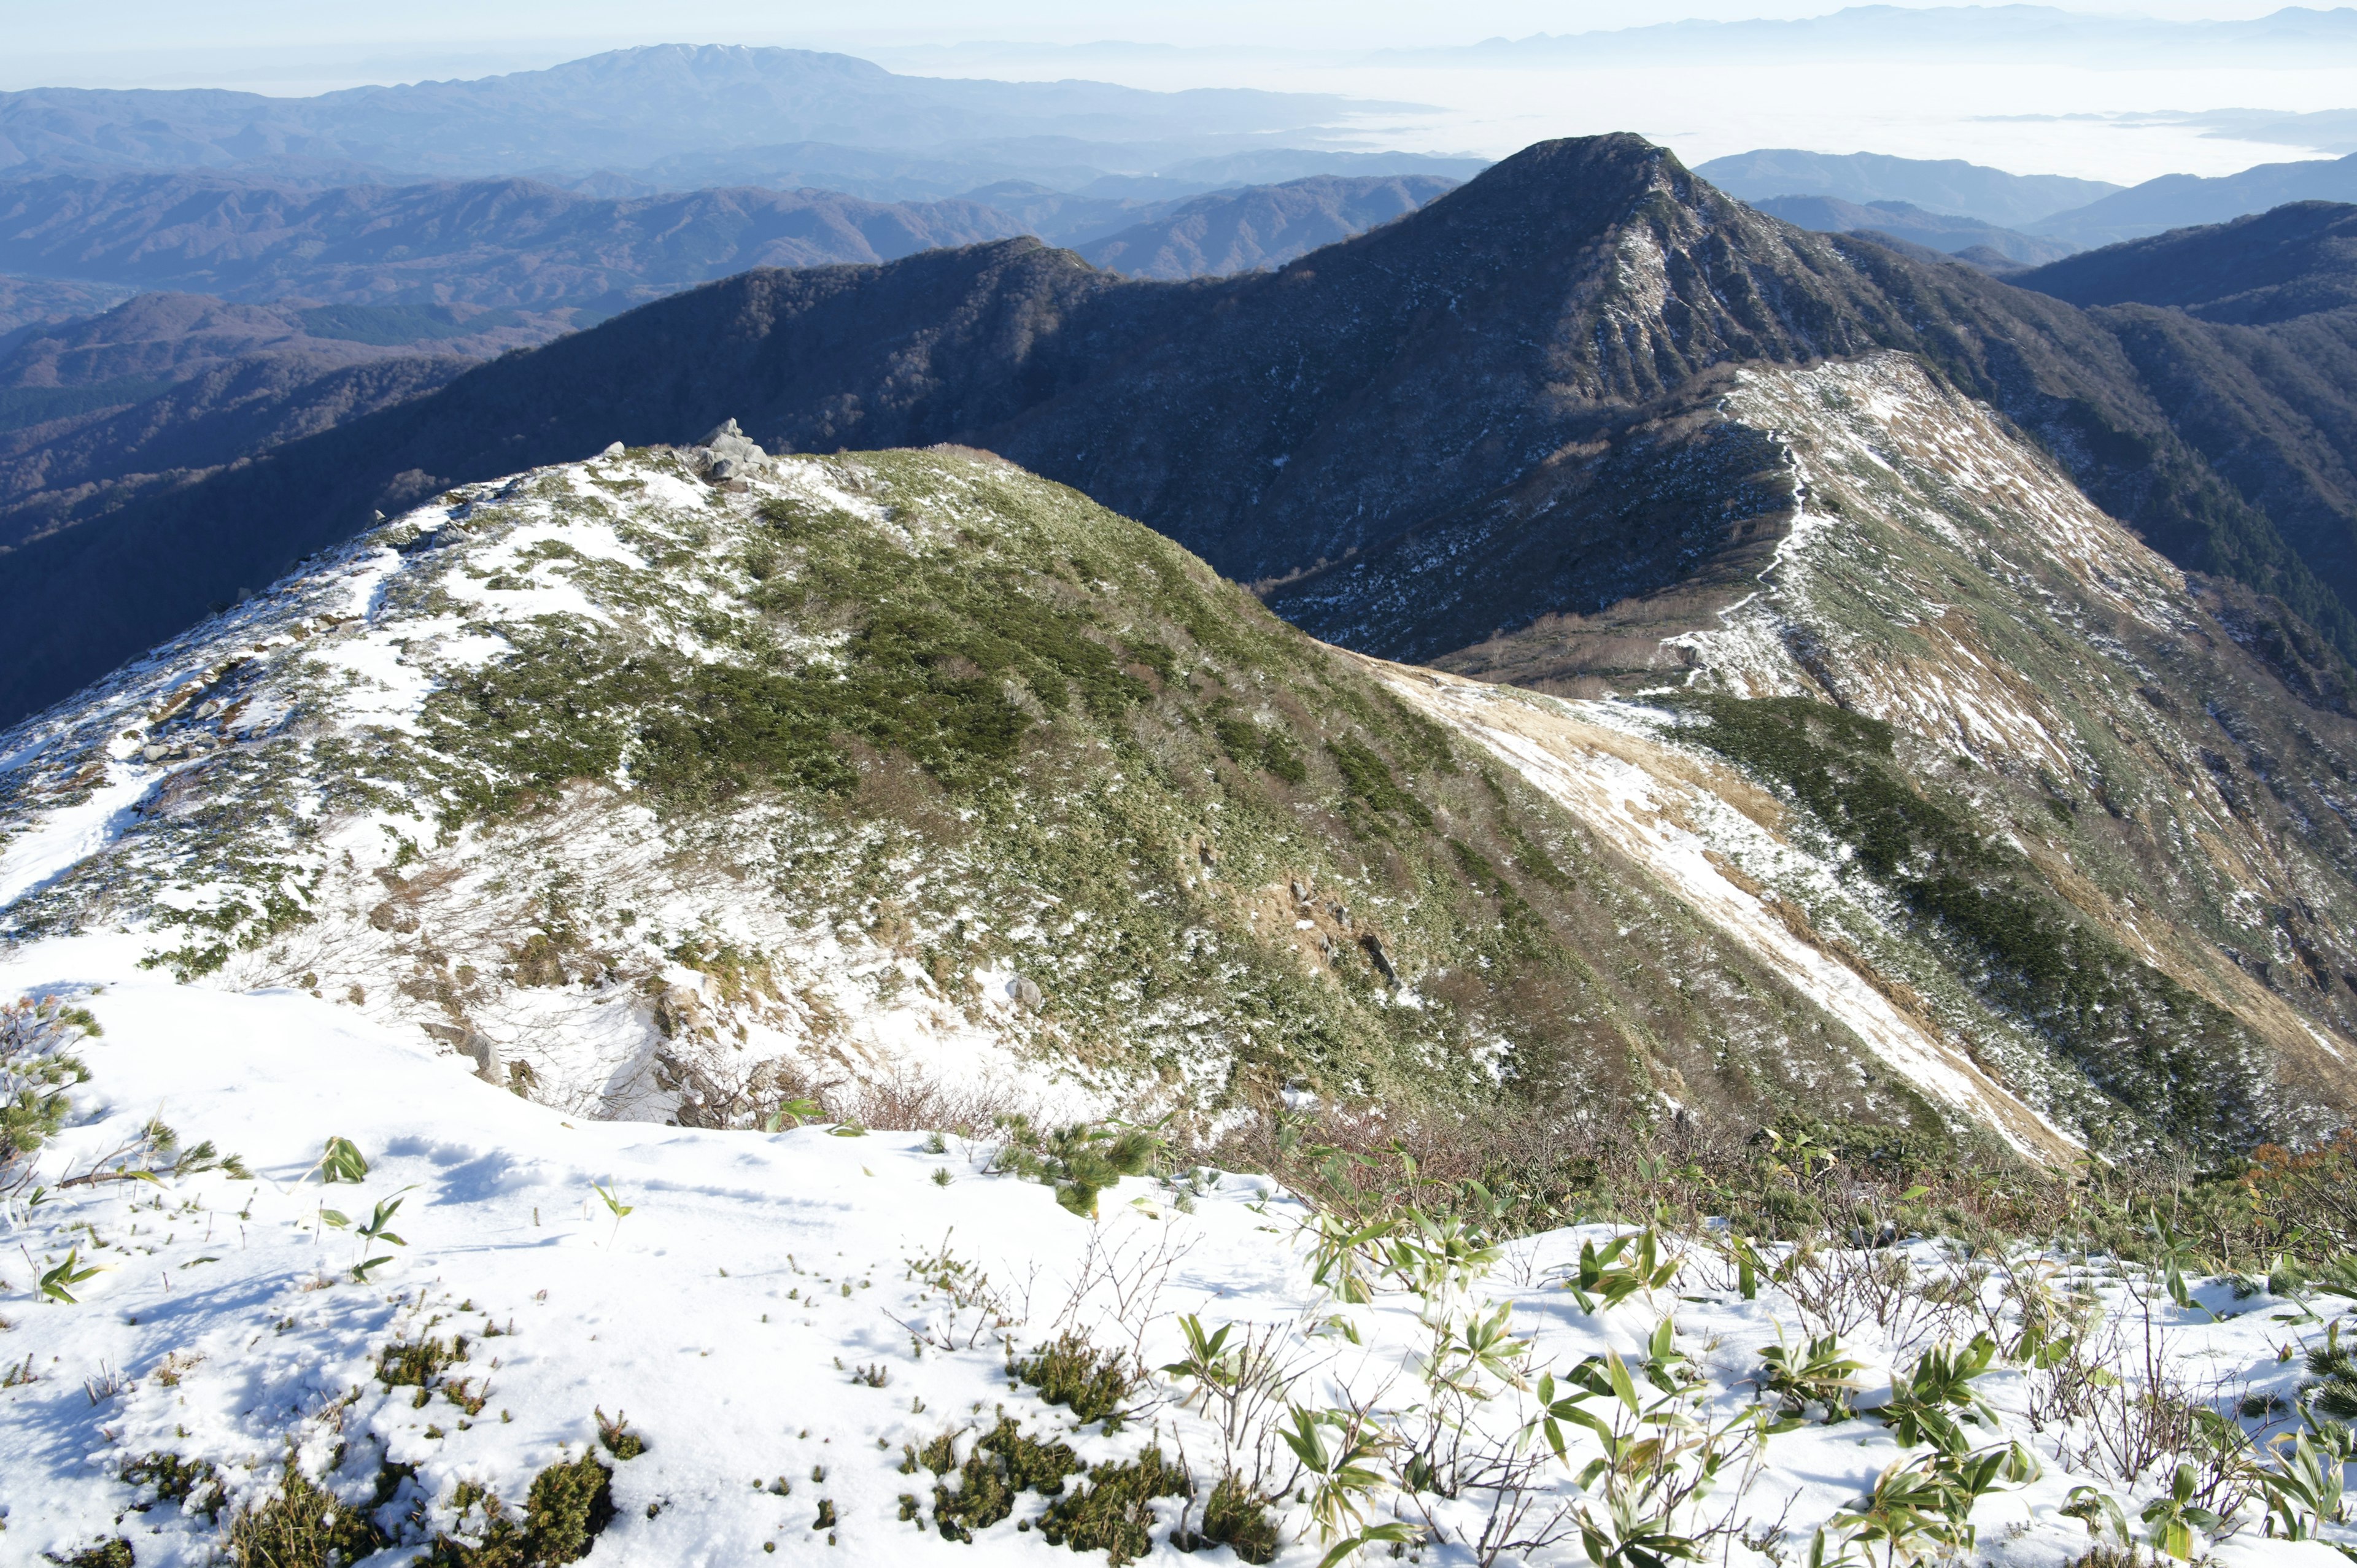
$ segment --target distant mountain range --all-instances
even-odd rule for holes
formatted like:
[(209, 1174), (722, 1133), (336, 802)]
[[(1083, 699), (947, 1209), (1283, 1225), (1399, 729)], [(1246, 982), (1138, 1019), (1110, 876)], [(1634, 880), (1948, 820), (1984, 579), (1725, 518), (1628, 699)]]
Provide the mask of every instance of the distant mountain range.
[[(593, 199), (522, 179), (300, 189), (207, 175), (132, 174), (100, 179), (64, 175), (0, 186), (0, 266), (85, 274), (75, 283), (0, 279), (0, 308), (14, 308), (16, 328), (0, 336), (0, 554), (47, 533), (446, 383), (476, 360), (547, 339), (646, 300), (753, 266), (862, 263), (1032, 232), (1075, 243), (1091, 262), (1133, 275), (1174, 279), (1275, 265), (1411, 211), (1455, 184), (1445, 177), (1322, 177), (1160, 202), (1074, 196), (1017, 183), (985, 190), (991, 199), (879, 205), (825, 191), (724, 190), (626, 200)], [(131, 303), (92, 314), (142, 286)]]
[(1964, 218), (1930, 211), (1907, 201), (1878, 201), (1864, 206), (1829, 196), (1784, 196), (1756, 199), (1750, 206), (1803, 228), (1830, 232), (1868, 231), (1889, 235), (1946, 253), (1989, 252), (2002, 264), (2033, 265), (2058, 260), (2077, 251), (2076, 246)]
[(436, 388), (517, 339), (488, 312), (462, 324), (444, 313), (440, 336), (419, 349), (361, 340), (339, 309), (232, 305), (202, 296), (150, 292), (93, 318), (24, 332), (0, 361), (0, 560), (27, 542), (122, 506), (136, 496), (174, 486)]
[(93, 315), (122, 302), (135, 291), (125, 285), (91, 282), (0, 275), (0, 352), (5, 352), (20, 333), (39, 324)]
[(1958, 159), (1921, 160), (1871, 154), (1830, 155), (1793, 149), (1762, 149), (1710, 160), (1696, 166), (1695, 172), (1738, 199), (1757, 204), (1762, 199), (1791, 196), (1820, 196), (1861, 205), (1882, 201), (1902, 201), (1935, 213), (1975, 219), (1996, 227), (2016, 229), (2119, 192), (2126, 188), (2104, 182), (2055, 176), (2022, 176)]
[(2191, 225), (2218, 223), (2297, 201), (2357, 201), (2357, 154), (2339, 159), (2299, 161), (2258, 166), (2232, 176), (2207, 177), (2186, 175), (2163, 176), (2072, 210), (2057, 213), (2027, 225), (2032, 233), (2089, 246), (2105, 245)]
[[(1161, 93), (1091, 81), (1016, 82), (901, 76), (854, 57), (790, 49), (673, 45), (614, 51), (551, 68), (479, 79), (361, 88), (296, 100), (218, 91), (135, 91), (48, 88), (0, 94), (0, 170), (197, 169), (253, 173), (334, 185), (367, 179), (620, 173), (628, 195), (644, 191), (637, 169), (671, 187), (807, 180), (843, 188), (855, 164), (866, 194), (939, 195), (992, 179), (1054, 173), (1060, 185), (1119, 174), (1148, 174), (1236, 155), (1263, 156), (1331, 140), (1327, 127), (1364, 110), (1411, 111), (1414, 105), (1363, 103), (1329, 95), (1219, 89)], [(1294, 166), (1262, 179), (1326, 172), (1465, 172), (1444, 170)], [(1235, 176), (1180, 176), (1187, 195)], [(895, 168), (931, 190), (897, 188)]]
[(2084, 306), (2133, 303), (2173, 307), (2207, 321), (2247, 325), (2278, 323), (2357, 306), (2357, 206), (2308, 200), (2216, 226), (2186, 229), (2090, 252), (2013, 277), (2012, 282)]
[[(1413, 209), (1456, 183), (1440, 176), (1324, 177), (1156, 202), (1074, 196), (1021, 183), (985, 188), (962, 199), (884, 204), (823, 190), (723, 189), (622, 199), (588, 197), (523, 179), (300, 188), (212, 175), (153, 173), (0, 181), (0, 271), (74, 278), (96, 285), (172, 289), (253, 301), (294, 298), (368, 306), (431, 302), (533, 313), (585, 312), (591, 319), (695, 283), (762, 265), (794, 267), (892, 260), (924, 250), (1031, 234), (1078, 247), (1094, 262), (1138, 275), (1187, 276), (1277, 263)], [(570, 321), (554, 317), (537, 323), (543, 338)]]
[(1322, 177), (1167, 204), (1142, 221), (1074, 248), (1092, 263), (1135, 277), (1168, 279), (1232, 274), (1286, 262), (1412, 212), (1454, 188), (1457, 181), (1428, 175), (1376, 179)]
[[(1766, 149), (1712, 160), (1695, 170), (1730, 193), (1756, 205), (1774, 198), (1816, 195), (1862, 206), (1894, 201), (1986, 223), (2077, 249), (2106, 245), (2193, 225), (2215, 224), (2298, 201), (2357, 201), (2357, 156), (2268, 164), (2224, 177), (2163, 176), (2131, 188), (2047, 176), (2021, 176), (1955, 160), (1915, 160), (1867, 154), (1825, 155), (1786, 149)], [(1907, 230), (1856, 222), (1835, 209), (1794, 209), (1780, 215), (1817, 227), (1880, 227), (1938, 249), (1960, 249)], [(2033, 257), (2018, 242), (1992, 247), (2023, 261)]]
[(1084, 201), (1139, 203), (1171, 200), (1242, 186), (1281, 183), (1323, 175), (1365, 177), (1432, 174), (1460, 181), (1488, 166), (1489, 159), (1396, 152), (1372, 153), (1276, 146), (1174, 159), (1170, 149), (1041, 138), (996, 149), (965, 146), (928, 154), (815, 143), (708, 152), (666, 157), (626, 175), (608, 168), (579, 177), (556, 177), (553, 181), (590, 195), (631, 197), (727, 186), (829, 189), (880, 202), (918, 201), (971, 196), (1006, 186), (1027, 185)]
[(604, 315), (686, 285), (756, 265), (801, 266), (892, 259), (924, 249), (1004, 238), (1028, 231), (1020, 221), (977, 201), (879, 204), (827, 191), (714, 190), (619, 200), (584, 196), (520, 177), (403, 186), (372, 184), (306, 189), (210, 174), (144, 173), (96, 178), (73, 174), (0, 183), (0, 270), (259, 300), (299, 296), (314, 302), (386, 303), (420, 300), (531, 310), (584, 307)]
[(2158, 113), (2128, 117), (2140, 124), (2201, 126), (2206, 136), (2298, 146), (2320, 153), (2342, 155), (2357, 152), (2357, 108), (2298, 113), (2258, 109), (2230, 109), (2198, 112)]
[[(689, 437), (732, 415), (771, 448), (810, 450), (956, 442), (993, 449), (1152, 522), (1325, 637), (1388, 654), (1430, 658), (1551, 613), (1587, 613), (1691, 571), (1750, 470), (1697, 459), (1674, 528), (1615, 489), (1606, 451), (1648, 429), (1671, 432), (1713, 366), (1900, 349), (1920, 355), (2060, 453), (2088, 493), (2178, 562), (2284, 599), (2347, 652), (2357, 648), (2357, 489), (2341, 431), (2357, 408), (2357, 379), (2316, 371), (2357, 323), (2341, 311), (2253, 328), (2138, 305), (2080, 307), (1849, 236), (1810, 234), (1734, 203), (1640, 140), (1623, 137), (1541, 145), (1412, 215), (1279, 271), (1181, 287), (1123, 280), (1028, 239), (920, 254), (879, 265), (750, 273), (669, 298), (172, 492), (145, 497), (18, 550), (0, 583), (0, 702), (33, 707), (307, 552), (439, 488), (606, 444)], [(34, 635), (31, 607), (66, 601), (87, 611)]]

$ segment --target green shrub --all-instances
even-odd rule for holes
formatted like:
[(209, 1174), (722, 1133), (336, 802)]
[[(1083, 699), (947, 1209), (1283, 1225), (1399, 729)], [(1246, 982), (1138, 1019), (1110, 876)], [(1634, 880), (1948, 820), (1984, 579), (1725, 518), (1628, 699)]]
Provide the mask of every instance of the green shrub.
[(380, 1355), (376, 1377), (389, 1387), (413, 1386), (424, 1389), (434, 1386), (448, 1368), (468, 1360), (468, 1341), (463, 1335), (453, 1342), (437, 1339), (396, 1343), (386, 1346)]
[(133, 1548), (125, 1539), (118, 1536), (101, 1541), (81, 1550), (63, 1559), (50, 1559), (63, 1564), (63, 1568), (135, 1568), (135, 1559)]
[(1123, 1407), (1142, 1380), (1128, 1359), (1117, 1350), (1098, 1351), (1079, 1331), (1068, 1331), (1016, 1365), (1014, 1369), (1022, 1381), (1035, 1388), (1045, 1403), (1067, 1406), (1082, 1423), (1101, 1420), (1117, 1423)]
[(233, 1515), (228, 1533), (228, 1550), (236, 1568), (342, 1568), (390, 1544), (367, 1514), (304, 1477), (290, 1455), (276, 1494)]
[(1283, 1544), (1275, 1522), (1269, 1515), (1266, 1501), (1232, 1472), (1222, 1478), (1204, 1503), (1200, 1529), (1183, 1538), (1174, 1536), (1173, 1544), (1189, 1552), (1211, 1545), (1227, 1545), (1245, 1563), (1258, 1565), (1271, 1563)]
[(1152, 1549), (1153, 1500), (1159, 1498), (1191, 1496), (1192, 1486), (1184, 1469), (1167, 1461), (1158, 1447), (1149, 1447), (1129, 1464), (1103, 1463), (1090, 1469), (1088, 1485), (1052, 1503), (1040, 1522), (1040, 1531), (1049, 1543), (1067, 1545), (1074, 1552), (1104, 1551), (1113, 1568), (1147, 1555)]
[(123, 1467), (119, 1478), (128, 1486), (153, 1486), (159, 1500), (174, 1502), (185, 1512), (211, 1520), (224, 1501), (215, 1466), (204, 1459), (191, 1460), (169, 1451), (155, 1451), (132, 1461)]
[(1347, 793), (1381, 814), (1399, 816), (1426, 830), (1434, 823), (1430, 811), (1422, 801), (1401, 787), (1383, 757), (1361, 743), (1349, 739), (1329, 742), (1326, 747), (1342, 778)]
[(1002, 1467), (976, 1450), (966, 1461), (960, 1473), (960, 1487), (953, 1492), (945, 1486), (937, 1486), (934, 1492), (935, 1525), (943, 1539), (971, 1543), (974, 1531), (1004, 1520), (1012, 1510), (1015, 1493)]
[(2259, 1124), (2254, 1079), (2242, 1066), (2251, 1045), (2236, 1020), (2085, 923), (2004, 835), (1981, 832), (1967, 804), (1921, 788), (1896, 761), (1890, 725), (1803, 698), (1742, 699), (1698, 692), (1663, 699), (1670, 706), (1707, 717), (1685, 734), (1784, 789), (1834, 836), (1852, 849), (1855, 870), (1896, 893), (1931, 934), (1957, 950), (1960, 967), (1987, 1001), (2030, 1024), (2100, 1090), (2171, 1135), (2213, 1148)]
[(625, 1414), (619, 1413), (608, 1421), (600, 1407), (596, 1412), (600, 1444), (618, 1460), (626, 1461), (638, 1457), (646, 1451), (647, 1444), (640, 1435), (629, 1430)]
[(531, 1486), (522, 1520), (518, 1520), (497, 1497), (465, 1487), (460, 1487), (461, 1514), (479, 1506), (485, 1520), (478, 1541), (470, 1543), (447, 1533), (438, 1536), (425, 1562), (432, 1568), (549, 1568), (586, 1557), (614, 1515), (610, 1492), (611, 1470), (589, 1452), (576, 1459), (553, 1464), (538, 1474)]

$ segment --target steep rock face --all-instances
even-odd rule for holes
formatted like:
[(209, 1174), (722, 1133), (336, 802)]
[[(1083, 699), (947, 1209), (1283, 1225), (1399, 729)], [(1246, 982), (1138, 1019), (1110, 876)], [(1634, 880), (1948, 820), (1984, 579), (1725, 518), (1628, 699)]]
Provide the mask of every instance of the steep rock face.
[[(1777, 452), (1789, 496), (1781, 515), (1758, 518), (1761, 537), (1721, 553), (1715, 602), (1689, 586), (1617, 606), (1606, 617), (1553, 619), (1440, 659), (1445, 668), (1569, 691), (1654, 688), (1697, 704), (1673, 734), (1722, 750), (1822, 819), (1834, 841), (1864, 843), (1877, 818), (1849, 787), (1878, 777), (1883, 751), (1927, 814), (2007, 838), (2027, 862), (1998, 880), (2015, 889), (2045, 884), (2013, 917), (2079, 923), (2204, 1006), (2158, 999), (2167, 987), (2140, 979), (2144, 1025), (2112, 1030), (2097, 1010), (2063, 1017), (2064, 976), (2048, 976), (2042, 1002), (2004, 977), (2024, 961), (1946, 887), (1939, 828), (1896, 826), (1886, 863), (1861, 854), (1842, 875), (1895, 903), (1882, 919), (1826, 921), (1867, 945), (1895, 922), (1947, 951), (1946, 964), (2100, 1079), (2163, 1080), (2174, 1073), (2136, 1054), (2170, 1038), (2192, 1054), (2243, 1057), (2261, 1042), (2289, 1079), (2335, 1081), (2357, 1032), (2357, 736), (2344, 687), (2321, 680), (2262, 602), (2189, 584), (1979, 407), (1937, 386), (1910, 360), (1884, 356), (1797, 372), (1741, 371), (1716, 406), (1721, 446), (1743, 439)], [(1801, 699), (1888, 727), (1784, 750), (1704, 693), (1756, 700)], [(1805, 707), (1787, 718), (1811, 736)]]

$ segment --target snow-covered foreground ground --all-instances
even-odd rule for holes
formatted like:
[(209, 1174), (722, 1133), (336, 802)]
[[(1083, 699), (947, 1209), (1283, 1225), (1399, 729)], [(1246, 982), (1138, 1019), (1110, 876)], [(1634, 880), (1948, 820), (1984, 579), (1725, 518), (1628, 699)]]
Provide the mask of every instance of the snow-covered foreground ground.
[[(1514, 1439), (1534, 1412), (1534, 1378), (1609, 1348), (1638, 1362), (1665, 1314), (1695, 1372), (1690, 1413), (1718, 1426), (1757, 1402), (1761, 1348), (1803, 1340), (1813, 1325), (1774, 1286), (1745, 1301), (1730, 1271), (1699, 1249), (1676, 1282), (1589, 1313), (1561, 1282), (1597, 1228), (1518, 1240), (1466, 1287), (1417, 1296), (1371, 1273), (1372, 1300), (1346, 1303), (1315, 1282), (1309, 1214), (1264, 1178), (1201, 1173), (1180, 1184), (1135, 1177), (1105, 1193), (1095, 1222), (1063, 1208), (1047, 1186), (987, 1172), (988, 1148), (912, 1133), (715, 1132), (573, 1119), (471, 1078), (461, 1062), (305, 994), (187, 988), (135, 967), (136, 939), (89, 937), (22, 948), (0, 966), (0, 1000), (29, 993), (88, 1006), (104, 1031), (72, 1047), (91, 1074), (38, 1166), (48, 1194), (8, 1217), (0, 1400), (0, 1562), (62, 1561), (119, 1535), (143, 1565), (223, 1561), (230, 1520), (283, 1487), (289, 1457), (398, 1541), (370, 1562), (408, 1562), (442, 1531), (480, 1533), (486, 1490), (520, 1515), (535, 1474), (593, 1451), (612, 1468), (613, 1518), (590, 1552), (593, 1563), (745, 1563), (773, 1552), (832, 1562), (982, 1561), (1059, 1553), (1033, 1527), (1050, 1501), (1028, 1490), (967, 1544), (937, 1530), (936, 1477), (909, 1456), (952, 1432), (959, 1459), (1004, 1416), (1093, 1462), (1131, 1460), (1152, 1444), (1192, 1471), (1197, 1497), (1156, 1501), (1155, 1554), (1230, 1463), (1265, 1462), (1270, 1490), (1313, 1495), (1273, 1428), (1246, 1429), (1230, 1448), (1186, 1378), (1152, 1377), (1115, 1432), (1086, 1427), (1010, 1374), (1007, 1360), (1071, 1329), (1157, 1368), (1183, 1355), (1182, 1314), (1262, 1337), (1306, 1410), (1369, 1409), (1395, 1438), (1430, 1434), (1436, 1343), (1507, 1305), (1513, 1340), (1483, 1369), (1443, 1353), (1437, 1368), (1472, 1391), (1464, 1454), (1522, 1468), (1538, 1497), (1525, 1536), (1571, 1501), (1597, 1440), (1567, 1423), (1568, 1461)], [(1778, 1433), (1674, 1521), (1690, 1534), (1727, 1518), (1745, 1526), (1706, 1541), (1706, 1561), (1804, 1562), (1812, 1531), (1905, 1455), (1881, 1423), (1864, 1418)], [(2322, 1323), (2270, 1296), (2201, 1291), (2222, 1322), (2107, 1283), (2102, 1342), (2124, 1376), (2140, 1378), (2151, 1329), (2187, 1391), (2212, 1399), (2293, 1395)], [(2053, 1565), (2087, 1551), (2089, 1527), (2060, 1511), (2080, 1484), (2117, 1496), (2129, 1520), (2168, 1484), (2166, 1465), (2126, 1485), (2081, 1455), (2088, 1429), (2029, 1420), (2042, 1374), (1999, 1368), (1977, 1380), (2004, 1429), (1964, 1428), (1977, 1446), (2018, 1437), (2045, 1463), (2041, 1477), (1980, 1501), (1974, 1559)], [(1398, 1446), (1369, 1455), (1364, 1522), (1413, 1521), (1412, 1559), (1473, 1562), (1493, 1498), (1469, 1485), (1454, 1499), (1397, 1489), (1410, 1455)], [(66, 1186), (155, 1116), (242, 1159), (253, 1174)], [(1873, 1403), (1889, 1372), (1971, 1317), (1925, 1305), (1845, 1329)], [(163, 1500), (135, 1462), (159, 1453), (213, 1465), (228, 1495), (213, 1520)], [(2215, 1552), (2222, 1563), (2336, 1562), (2327, 1546), (2261, 1540), (2256, 1505)], [(423, 1387), (382, 1380), (385, 1348), (465, 1338), (464, 1356)], [(1316, 1564), (1327, 1550), (1303, 1503), (1284, 1503), (1282, 1563)], [(323, 1182), (317, 1169), (328, 1139), (348, 1139), (370, 1164), (360, 1184)], [(597, 1447), (601, 1412), (646, 1444), (627, 1460)], [(1930, 1243), (1891, 1250), (1922, 1273), (1950, 1266)], [(1535, 1561), (1583, 1561), (1581, 1538), (1563, 1532)], [(70, 1255), (66, 1303), (37, 1289)], [(384, 1240), (354, 1234), (396, 1197)]]

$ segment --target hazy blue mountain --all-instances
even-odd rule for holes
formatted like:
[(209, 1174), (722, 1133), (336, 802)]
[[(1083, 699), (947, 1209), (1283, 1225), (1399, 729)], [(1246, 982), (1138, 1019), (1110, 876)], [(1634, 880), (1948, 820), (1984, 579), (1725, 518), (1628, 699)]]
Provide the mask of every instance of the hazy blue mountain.
[(1870, 231), (1890, 235), (1950, 255), (1986, 249), (2008, 262), (2030, 266), (2059, 260), (2077, 249), (2065, 242), (2029, 235), (1975, 220), (1930, 211), (1909, 202), (1886, 200), (1862, 205), (1829, 196), (1803, 195), (1757, 199), (1748, 203), (1756, 209), (1803, 228), (1830, 232)]
[(93, 310), (124, 286), (185, 291), (255, 303), (302, 298), (341, 310), (330, 330), (365, 342), (412, 343), (481, 329), (449, 315), (452, 306), (492, 310), (535, 340), (683, 287), (751, 268), (879, 263), (933, 249), (1034, 233), (1057, 244), (1084, 244), (1133, 230), (1102, 262), (1145, 276), (1186, 276), (1278, 263), (1409, 211), (1456, 184), (1443, 176), (1328, 177), (1160, 201), (1064, 193), (1026, 182), (1000, 182), (959, 199), (884, 204), (823, 190), (717, 189), (610, 200), (521, 179), (296, 188), (210, 174), (139, 173), (0, 181), (0, 268), (84, 277)]
[(0, 353), (4, 353), (26, 332), (38, 326), (90, 316), (122, 302), (131, 291), (120, 285), (37, 277), (0, 275)]
[(2306, 148), (2320, 154), (2345, 155), (2357, 152), (2357, 108), (2307, 113), (2286, 113), (2271, 109), (2235, 108), (2208, 111), (2156, 113), (2134, 117), (2140, 123), (2180, 124), (2200, 127), (2207, 136)]
[(2163, 176), (2082, 207), (2029, 224), (2031, 232), (2093, 248), (2195, 225), (2221, 223), (2296, 201), (2357, 202), (2357, 154), (2335, 160), (2310, 160), (2264, 165), (2225, 177)]
[(1160, 171), (1167, 177), (1215, 181), (1222, 184), (1262, 184), (1281, 183), (1319, 175), (1373, 176), (1440, 175), (1454, 182), (1469, 179), (1489, 166), (1489, 159), (1395, 152), (1359, 153), (1277, 148), (1263, 148), (1192, 159)]
[(606, 312), (755, 265), (799, 266), (892, 259), (935, 246), (965, 244), (1027, 232), (1019, 221), (977, 201), (880, 204), (825, 191), (711, 190), (619, 200), (600, 199), (520, 178), (302, 189), (210, 174), (142, 173), (99, 178), (68, 176), (0, 183), (0, 268), (253, 300), (289, 298), (365, 304), (450, 303), (542, 311), (587, 306)]
[(1427, 175), (1384, 179), (1320, 177), (1196, 199), (1078, 249), (1090, 263), (1135, 277), (1170, 279), (1228, 274), (1279, 264), (1402, 216), (1456, 188), (1456, 180)]
[(671, 45), (613, 51), (544, 70), (487, 78), (355, 89), (297, 100), (239, 92), (39, 89), (0, 95), (0, 167), (189, 167), (462, 175), (640, 167), (670, 156), (812, 142), (918, 150), (1039, 137), (1171, 144), (1196, 156), (1232, 149), (1237, 137), (1315, 129), (1364, 105), (1332, 96), (1220, 89), (1160, 93), (1084, 81), (1026, 83), (899, 76), (850, 56), (778, 48)]
[(2218, 225), (2180, 230), (2106, 247), (2016, 275), (2011, 281), (2081, 306), (2139, 304), (2175, 307), (2209, 321), (2260, 325), (2357, 306), (2357, 205), (2303, 201)]
[(1242, 186), (1273, 184), (1321, 175), (1365, 177), (1437, 174), (1457, 181), (1470, 177), (1488, 166), (1484, 159), (1403, 152), (1369, 153), (1267, 147), (1201, 156), (1192, 145), (1089, 143), (1069, 138), (1031, 138), (1018, 145), (970, 145), (930, 154), (813, 142), (676, 155), (626, 172), (608, 170), (560, 182), (586, 193), (621, 197), (730, 185), (749, 185), (785, 189), (817, 187), (878, 201), (910, 201), (979, 195), (985, 189), (1017, 185), (1114, 202), (1167, 201)]
[(1862, 205), (1884, 200), (1906, 202), (1932, 212), (1973, 218), (1993, 225), (2013, 229), (2121, 191), (2122, 186), (2058, 176), (2022, 176), (1960, 160), (1918, 160), (1869, 153), (1833, 155), (1793, 149), (1761, 149), (1711, 160), (1696, 166), (1695, 172), (1736, 198), (1756, 205), (1764, 198), (1819, 195)]

